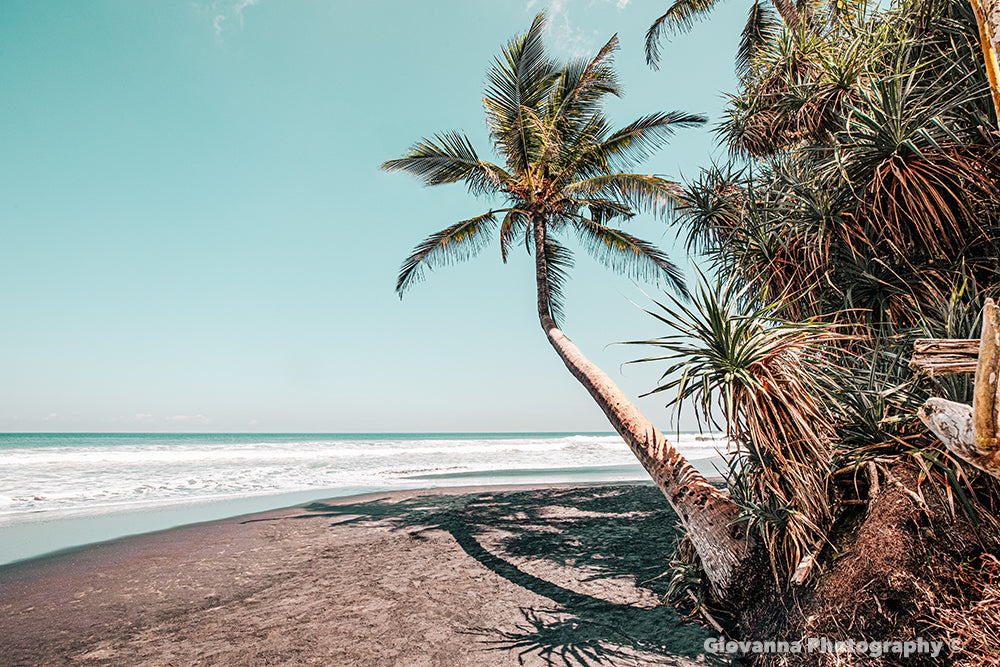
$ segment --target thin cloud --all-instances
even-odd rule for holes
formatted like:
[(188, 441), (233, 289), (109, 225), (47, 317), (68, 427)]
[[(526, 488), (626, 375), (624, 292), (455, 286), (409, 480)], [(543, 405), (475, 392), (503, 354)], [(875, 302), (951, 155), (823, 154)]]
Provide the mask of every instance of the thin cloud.
[(220, 35), (231, 25), (238, 25), (241, 30), (244, 25), (244, 11), (249, 7), (257, 5), (259, 0), (210, 0), (212, 1), (195, 3), (195, 7), (202, 13), (211, 16), (213, 28), (216, 34)]
[[(597, 43), (601, 36), (596, 29), (588, 31), (576, 25), (572, 19), (570, 9), (571, 5), (581, 6), (583, 3), (573, 0), (552, 0), (547, 11), (548, 21), (547, 32), (548, 42), (554, 50), (570, 57), (580, 57), (591, 55), (601, 45)], [(614, 3), (619, 12), (629, 6), (631, 0), (588, 0), (588, 4), (602, 3), (607, 4)], [(539, 0), (528, 0), (526, 8), (530, 12), (539, 4)]]

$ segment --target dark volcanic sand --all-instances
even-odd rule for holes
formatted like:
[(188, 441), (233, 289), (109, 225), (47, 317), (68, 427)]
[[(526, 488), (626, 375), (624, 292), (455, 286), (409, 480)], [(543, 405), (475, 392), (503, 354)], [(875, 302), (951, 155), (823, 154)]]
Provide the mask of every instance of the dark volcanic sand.
[(645, 583), (665, 570), (676, 519), (657, 490), (645, 485), (454, 489), (376, 494), (195, 525), (101, 544), (0, 568), (0, 665), (331, 665), (335, 666), (510, 665), (707, 665), (697, 658), (709, 633), (697, 626), (683, 624), (671, 608), (656, 605), (662, 582)]

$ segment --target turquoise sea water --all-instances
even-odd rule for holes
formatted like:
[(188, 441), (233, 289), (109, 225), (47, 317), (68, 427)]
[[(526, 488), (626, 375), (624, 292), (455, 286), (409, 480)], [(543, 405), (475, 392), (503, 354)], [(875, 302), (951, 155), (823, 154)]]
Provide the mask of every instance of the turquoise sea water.
[[(0, 434), (0, 564), (73, 546), (200, 521), (283, 507), (325, 498), (396, 489), (495, 484), (625, 481), (642, 481), (648, 477), (616, 434), (603, 433), (481, 433), (415, 434), (373, 433), (365, 434)], [(695, 464), (710, 474), (725, 443), (708, 435), (682, 434), (674, 441)]]

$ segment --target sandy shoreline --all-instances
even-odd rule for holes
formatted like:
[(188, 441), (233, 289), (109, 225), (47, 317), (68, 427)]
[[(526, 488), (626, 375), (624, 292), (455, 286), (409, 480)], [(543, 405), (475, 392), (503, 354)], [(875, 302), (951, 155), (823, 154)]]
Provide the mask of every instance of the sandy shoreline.
[(645, 583), (664, 570), (676, 519), (653, 486), (619, 485), (455, 488), (370, 494), (193, 525), (99, 544), (0, 568), (0, 665), (299, 665), (537, 665), (560, 664), (693, 664), (709, 634), (698, 626), (683, 624), (671, 608), (656, 605), (659, 582)]

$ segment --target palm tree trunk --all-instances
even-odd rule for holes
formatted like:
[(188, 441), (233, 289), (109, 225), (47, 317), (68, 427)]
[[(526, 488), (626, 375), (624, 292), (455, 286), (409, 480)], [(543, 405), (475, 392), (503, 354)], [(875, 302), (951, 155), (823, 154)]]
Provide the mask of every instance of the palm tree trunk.
[(799, 11), (795, 0), (771, 0), (776, 10), (781, 17), (786, 27), (791, 31), (796, 31), (800, 28), (801, 15)]
[(995, 109), (999, 122), (1000, 120), (1000, 65), (998, 65), (997, 48), (1000, 43), (1000, 3), (996, 0), (970, 0), (976, 17), (980, 33), (980, 40)]
[(750, 554), (749, 544), (741, 530), (732, 524), (738, 513), (736, 504), (706, 480), (641, 412), (603, 371), (585, 357), (578, 348), (556, 325), (551, 316), (547, 261), (545, 253), (545, 220), (537, 217), (532, 220), (535, 247), (538, 315), (547, 338), (573, 376), (585, 387), (667, 499), (681, 520), (701, 560), (714, 594), (723, 599), (731, 598), (741, 564)]

